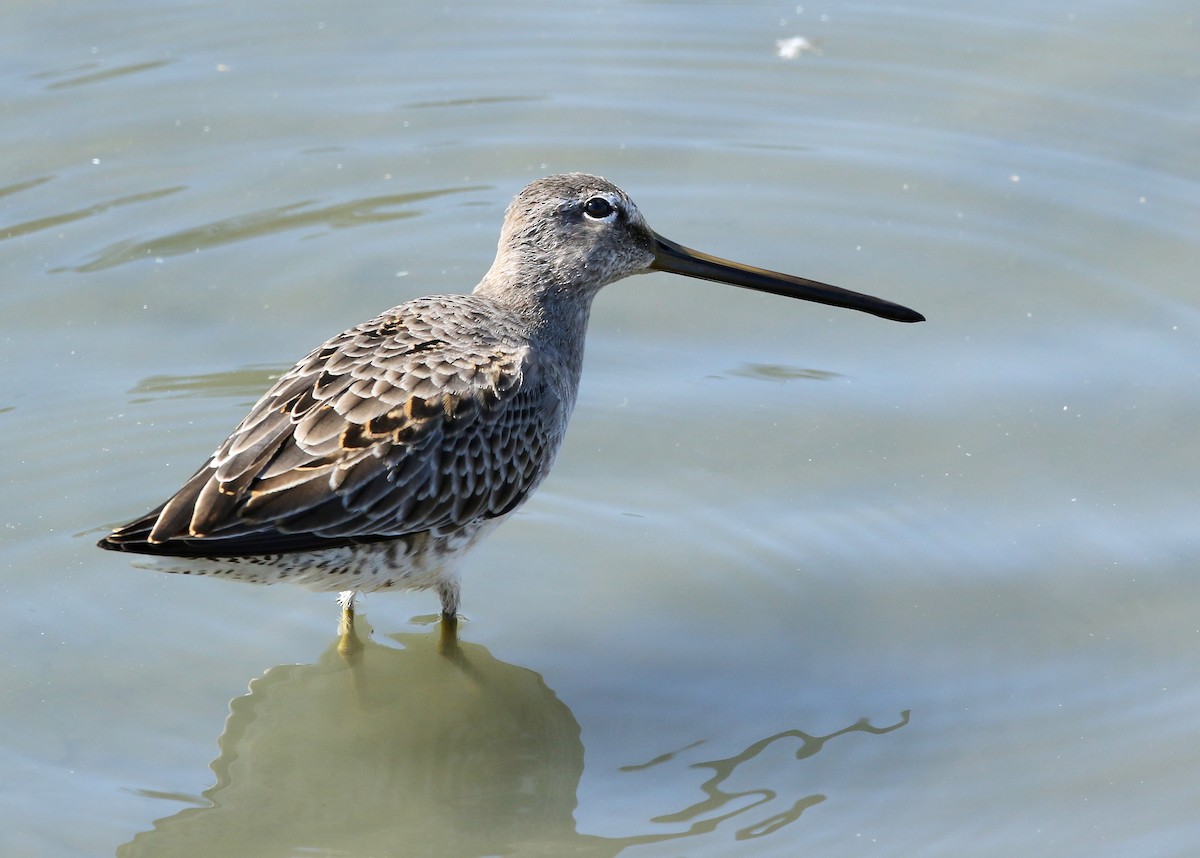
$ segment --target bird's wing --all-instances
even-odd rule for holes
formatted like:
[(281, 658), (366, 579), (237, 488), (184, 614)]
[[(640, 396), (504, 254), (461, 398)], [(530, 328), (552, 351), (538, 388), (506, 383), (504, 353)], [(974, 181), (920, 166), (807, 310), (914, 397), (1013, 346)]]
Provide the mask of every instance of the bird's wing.
[(408, 305), (350, 330), (325, 343), (278, 380), (201, 469), (159, 509), (117, 531), (101, 545), (135, 552), (203, 556), (223, 556), (309, 550), (388, 538), (502, 516), (520, 504), (547, 473), (565, 425), (562, 400), (546, 385), (543, 368), (521, 340), (473, 328), (469, 311), (447, 320), (444, 306), (432, 324)]

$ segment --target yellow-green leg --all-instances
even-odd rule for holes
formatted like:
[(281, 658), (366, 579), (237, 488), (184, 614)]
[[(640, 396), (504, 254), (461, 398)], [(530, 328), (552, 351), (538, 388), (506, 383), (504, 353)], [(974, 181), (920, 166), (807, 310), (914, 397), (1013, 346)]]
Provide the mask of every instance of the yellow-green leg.
[(344, 657), (351, 656), (362, 650), (362, 644), (354, 630), (354, 612), (355, 590), (339, 592), (338, 601), (341, 608), (341, 614), (338, 629), (339, 639), (337, 647), (339, 653)]

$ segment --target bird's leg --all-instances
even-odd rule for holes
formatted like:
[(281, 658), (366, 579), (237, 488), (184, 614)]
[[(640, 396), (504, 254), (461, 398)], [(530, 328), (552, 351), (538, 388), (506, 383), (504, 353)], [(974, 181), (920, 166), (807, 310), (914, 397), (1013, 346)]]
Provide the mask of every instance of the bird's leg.
[(341, 617), (339, 625), (339, 633), (343, 634), (350, 630), (353, 626), (354, 618), (354, 604), (356, 595), (356, 591), (352, 590), (340, 591), (336, 600), (341, 608)]
[(347, 590), (339, 593), (337, 600), (341, 608), (341, 613), (338, 630), (339, 636), (338, 650), (344, 654), (353, 650), (357, 646), (362, 647), (354, 633), (354, 612), (355, 590)]
[(439, 651), (444, 655), (452, 655), (458, 651), (457, 627), (458, 622), (459, 586), (456, 581), (443, 581), (438, 586), (438, 592), (441, 604), (441, 617)]
[(438, 651), (441, 655), (449, 657), (457, 656), (459, 651), (459, 643), (457, 635), (457, 616), (450, 616), (442, 615), (439, 632), (440, 636), (438, 646)]

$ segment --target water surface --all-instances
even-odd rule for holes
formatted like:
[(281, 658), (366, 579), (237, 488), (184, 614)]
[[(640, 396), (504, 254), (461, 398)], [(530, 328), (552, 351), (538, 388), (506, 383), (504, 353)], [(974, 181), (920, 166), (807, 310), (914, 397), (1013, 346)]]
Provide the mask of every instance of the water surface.
[[(1196, 11), (1182, 2), (1021, 3), (598, 4), (10, 3), (0, 33), (2, 350), (0, 542), (6, 652), (0, 671), (0, 853), (49, 856), (152, 855), (1191, 855), (1200, 839), (1200, 590), (1197, 536), (1200, 199)], [(365, 599), (362, 650), (339, 654), (329, 596), (155, 574), (93, 548), (104, 529), (161, 502), (204, 458), (275, 376), (329, 335), (410, 297), (470, 288), (489, 264), (504, 205), (531, 178), (576, 168), (606, 175), (631, 193), (657, 231), (695, 248), (888, 297), (927, 314), (916, 326), (656, 274), (610, 286), (596, 302), (580, 404), (555, 472), (532, 502), (467, 561), (461, 661), (438, 655), (431, 594), (373, 595)]]

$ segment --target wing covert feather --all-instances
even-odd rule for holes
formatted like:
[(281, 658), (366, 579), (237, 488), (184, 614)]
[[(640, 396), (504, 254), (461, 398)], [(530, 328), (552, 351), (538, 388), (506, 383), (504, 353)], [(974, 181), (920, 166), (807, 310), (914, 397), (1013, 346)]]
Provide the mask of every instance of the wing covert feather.
[[(207, 556), (318, 549), (330, 545), (390, 538), (505, 515), (521, 503), (547, 473), (561, 439), (569, 407), (514, 324), (497, 324), (494, 308), (472, 306), (482, 299), (456, 295), (452, 305), (440, 300), (433, 315), (421, 311), (430, 298), (394, 309), (321, 345), (276, 382), (202, 468), (160, 509), (114, 533), (113, 542), (138, 542), (147, 550)], [(490, 322), (485, 328), (472, 322), (482, 308)]]

